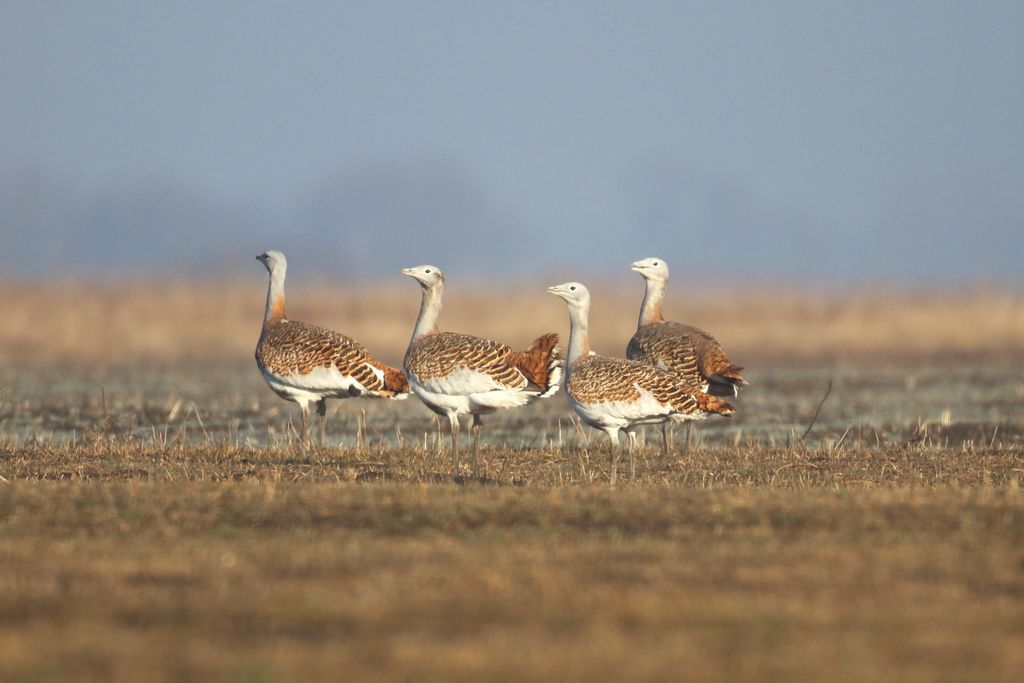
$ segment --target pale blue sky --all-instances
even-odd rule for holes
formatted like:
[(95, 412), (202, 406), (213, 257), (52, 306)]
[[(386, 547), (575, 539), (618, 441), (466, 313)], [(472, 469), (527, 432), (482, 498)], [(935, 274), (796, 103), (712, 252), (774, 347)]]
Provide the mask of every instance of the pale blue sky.
[(0, 233), (9, 247), (0, 251), (3, 271), (44, 275), (58, 270), (200, 272), (211, 267), (245, 269), (256, 252), (276, 247), (316, 274), (365, 276), (424, 261), (471, 274), (569, 272), (574, 277), (621, 271), (634, 259), (658, 253), (680, 271), (717, 276), (856, 281), (877, 277), (914, 282), (1024, 281), (1019, 262), (1024, 249), (1024, 2), (510, 2), (48, 2), (3, 0), (0, 4)]

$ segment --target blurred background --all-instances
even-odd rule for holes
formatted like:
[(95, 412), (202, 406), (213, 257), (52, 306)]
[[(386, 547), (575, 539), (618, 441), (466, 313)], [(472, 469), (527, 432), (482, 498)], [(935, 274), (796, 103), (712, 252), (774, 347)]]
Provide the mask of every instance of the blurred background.
[(416, 2), (7, 2), (0, 3), (0, 208), (1, 386), (28, 364), (231, 361), (248, 375), (265, 300), (266, 274), (253, 256), (270, 248), (289, 255), (289, 317), (333, 327), (360, 340), (386, 361), (399, 363), (419, 304), (419, 290), (398, 269), (423, 262), (442, 266), (450, 278), (442, 327), (525, 345), (543, 330), (568, 331), (565, 310), (543, 287), (574, 278), (595, 290), (591, 340), (599, 352), (621, 355), (634, 328), (644, 283), (628, 266), (639, 257), (660, 256), (673, 268), (665, 315), (711, 330), (753, 377), (784, 362), (834, 362), (978, 357), (1016, 360), (1024, 349), (1024, 47), (1024, 5), (1016, 2), (956, 3)]
[(1023, 284), (1024, 220), (1024, 4), (1010, 0), (979, 3), (943, 2), (467, 2), (44, 2), (5, 0), (0, 7), (0, 262), (5, 278), (156, 276), (216, 278), (254, 271), (253, 255), (274, 247), (289, 254), (293, 278), (394, 279), (399, 267), (431, 261), (462, 277), (627, 278), (629, 261), (650, 255), (666, 257), (678, 277), (730, 282), (967, 286), (982, 283), (1015, 288)]

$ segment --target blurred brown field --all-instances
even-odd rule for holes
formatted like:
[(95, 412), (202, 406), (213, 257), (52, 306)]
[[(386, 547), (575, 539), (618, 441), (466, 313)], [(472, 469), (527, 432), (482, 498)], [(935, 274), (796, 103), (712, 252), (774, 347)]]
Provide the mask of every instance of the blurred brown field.
[[(1024, 352), (1024, 292), (982, 286), (960, 290), (922, 290), (863, 288), (845, 292), (823, 287), (786, 285), (689, 286), (683, 281), (672, 281), (666, 304), (666, 318), (692, 323), (713, 332), (738, 362), (777, 360), (907, 359), (952, 356), (1007, 359)], [(0, 351), (6, 364), (178, 362), (237, 360), (251, 355), (260, 327), (266, 283), (262, 274), (251, 277), (199, 282), (171, 280), (25, 282), (0, 280), (0, 296), (4, 303), (4, 323), (0, 328)], [(419, 291), (414, 283), (399, 281), (358, 285), (318, 282), (288, 282), (288, 317), (329, 327), (358, 339), (386, 361), (399, 362), (418, 311)], [(450, 278), (441, 328), (490, 337), (521, 347), (542, 331), (568, 333), (565, 305), (546, 294), (541, 280), (484, 284)], [(592, 344), (599, 352), (621, 355), (634, 327), (644, 286), (638, 279), (590, 283), (594, 297), (591, 321)]]
[(607, 461), (603, 452), (586, 448), (487, 449), (491, 485), (453, 486), (435, 474), (446, 462), (430, 448), (328, 450), (304, 455), (293, 448), (146, 447), (107, 433), (73, 447), (12, 449), (0, 461), (10, 482), (0, 485), (0, 677), (5, 681), (260, 681), (293, 680), (426, 681), (1017, 681), (1024, 662), (1024, 499), (1020, 485), (1023, 451), (999, 445), (968, 451), (919, 443), (902, 448), (701, 448), (676, 460), (645, 451), (638, 481), (610, 489), (589, 473)]

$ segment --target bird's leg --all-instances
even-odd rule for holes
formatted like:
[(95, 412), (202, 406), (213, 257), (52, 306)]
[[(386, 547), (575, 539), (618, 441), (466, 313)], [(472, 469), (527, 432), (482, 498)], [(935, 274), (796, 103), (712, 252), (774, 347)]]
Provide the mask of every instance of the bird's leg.
[(326, 399), (321, 398), (317, 404), (317, 411), (319, 426), (319, 447), (323, 449), (325, 440), (326, 412)]
[(685, 454), (689, 455), (691, 447), (692, 438), (692, 434), (693, 422), (687, 422), (687, 428), (685, 444)]
[(663, 454), (666, 459), (672, 454), (672, 424), (669, 420), (662, 423), (663, 447)]
[(479, 475), (479, 452), (482, 421), (478, 414), (473, 414), (473, 421), (471, 429), (473, 437), (473, 469), (475, 475)]
[(604, 429), (609, 438), (610, 460), (610, 483), (613, 487), (617, 481), (617, 468), (619, 452), (619, 442), (618, 435), (619, 429), (616, 427)]
[(310, 435), (309, 402), (300, 402), (299, 404), (301, 415), (301, 439), (302, 449), (305, 450), (309, 448)]
[(450, 414), (449, 417), (451, 428), (451, 445), (453, 474), (456, 475), (459, 473), (459, 461), (458, 438), (460, 427), (458, 414)]
[(629, 440), (628, 444), (628, 448), (630, 459), (630, 479), (631, 481), (635, 480), (635, 467), (637, 443), (637, 434), (632, 430), (627, 430), (626, 432)]

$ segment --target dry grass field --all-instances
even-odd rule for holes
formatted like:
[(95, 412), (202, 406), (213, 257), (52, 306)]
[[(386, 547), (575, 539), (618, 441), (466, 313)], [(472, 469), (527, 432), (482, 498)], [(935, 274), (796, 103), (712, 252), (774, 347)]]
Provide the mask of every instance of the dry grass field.
[[(966, 291), (893, 292), (880, 288), (839, 293), (812, 286), (689, 286), (681, 276), (670, 282), (665, 316), (687, 321), (713, 331), (735, 357), (755, 360), (884, 358), (1017, 357), (1024, 351), (1024, 293), (981, 287)], [(15, 362), (50, 365), (55, 362), (121, 365), (134, 361), (169, 362), (250, 358), (262, 315), (266, 291), (266, 272), (254, 261), (252, 278), (219, 282), (144, 281), (48, 284), (0, 281), (5, 320), (0, 329), (0, 345), (6, 366)], [(385, 360), (397, 362), (404, 352), (419, 305), (419, 288), (409, 279), (398, 274), (375, 285), (348, 286), (288, 281), (288, 317), (340, 329), (363, 342)], [(567, 332), (565, 304), (545, 292), (545, 287), (572, 278), (585, 279), (584, 274), (564, 273), (544, 279), (495, 283), (464, 282), (450, 274), (440, 323), (444, 328), (501, 339), (514, 346), (526, 345), (543, 330)], [(591, 344), (603, 353), (621, 354), (635, 327), (644, 286), (640, 277), (592, 284)]]
[[(481, 681), (699, 680), (714, 681), (1017, 681), (1024, 658), (1024, 295), (988, 290), (949, 294), (813, 294), (796, 290), (672, 292), (668, 313), (714, 330), (752, 379), (735, 418), (704, 423), (666, 459), (653, 446), (639, 452), (635, 481), (622, 458), (619, 487), (608, 488), (608, 459), (601, 436), (575, 423), (562, 396), (487, 420), (482, 468), (453, 477), (435, 417), (415, 402), (334, 401), (329, 411), (330, 448), (303, 453), (294, 441), (296, 410), (266, 390), (251, 359), (266, 283), (258, 276), (246, 284), (0, 285), (6, 318), (0, 337), (0, 681)], [(290, 315), (347, 330), (393, 363), (400, 358), (419, 299), (415, 284), (368, 293), (300, 282), (291, 288)], [(535, 285), (493, 307), (487, 290), (461, 291), (453, 281), (442, 325), (523, 344), (547, 328), (565, 333), (564, 306)], [(595, 347), (620, 354), (634, 325), (640, 282), (595, 288)], [(833, 388), (807, 438), (801, 439), (831, 378)]]

